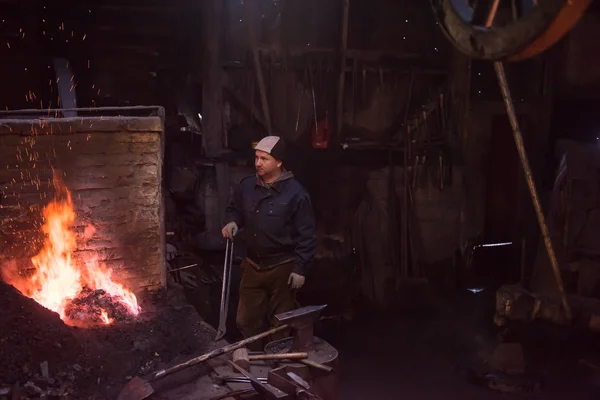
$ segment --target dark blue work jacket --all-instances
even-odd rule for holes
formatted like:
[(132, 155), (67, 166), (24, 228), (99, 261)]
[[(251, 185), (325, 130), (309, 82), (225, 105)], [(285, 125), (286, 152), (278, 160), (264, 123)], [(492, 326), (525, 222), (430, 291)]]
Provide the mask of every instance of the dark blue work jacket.
[(307, 270), (314, 257), (316, 245), (315, 226), (315, 219), (310, 197), (302, 185), (289, 172), (284, 174), (282, 179), (266, 187), (257, 176), (252, 176), (242, 179), (240, 183), (234, 192), (230, 203), (227, 208), (226, 215), (228, 222), (234, 221), (243, 232), (248, 251), (247, 256), (251, 262), (260, 268), (269, 268), (294, 260), (293, 272), (302, 275), (306, 275)]

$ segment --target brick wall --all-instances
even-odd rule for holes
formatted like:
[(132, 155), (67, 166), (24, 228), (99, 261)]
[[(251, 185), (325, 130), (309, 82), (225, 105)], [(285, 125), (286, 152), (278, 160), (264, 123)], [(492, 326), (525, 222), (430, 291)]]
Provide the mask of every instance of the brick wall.
[[(0, 250), (2, 258), (28, 259), (39, 251), (43, 238), (40, 230), (43, 208), (53, 197), (52, 170), (60, 174), (71, 193), (77, 216), (75, 229), (78, 237), (77, 259), (84, 259), (97, 255), (99, 260), (114, 270), (112, 275), (135, 291), (160, 288), (166, 281), (164, 263), (163, 203), (161, 190), (163, 150), (162, 138), (163, 126), (160, 116), (152, 117), (85, 117), (57, 119), (0, 119), (0, 189), (3, 193), (0, 205)], [(93, 237), (84, 237), (85, 227), (92, 225), (96, 229)]]

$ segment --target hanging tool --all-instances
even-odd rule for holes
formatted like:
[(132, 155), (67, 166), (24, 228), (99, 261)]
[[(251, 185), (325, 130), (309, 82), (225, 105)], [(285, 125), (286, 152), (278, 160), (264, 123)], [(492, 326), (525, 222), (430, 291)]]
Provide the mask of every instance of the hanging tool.
[(220, 308), (219, 323), (216, 338), (215, 336), (215, 341), (222, 339), (226, 333), (226, 327), (229, 304), (231, 281), (231, 274), (233, 259), (233, 242), (228, 239), (226, 243), (226, 248), (223, 272), (222, 288)]
[(304, 74), (302, 84), (302, 89), (300, 98), (300, 102), (298, 110), (296, 122), (295, 127), (295, 133), (297, 133), (298, 132), (299, 122), (300, 117), (302, 108), (304, 101), (304, 96), (306, 88), (307, 78), (308, 71), (306, 67), (304, 69)]
[[(401, 250), (402, 254), (401, 267), (401, 278), (404, 279), (408, 278), (408, 253), (409, 243), (408, 239), (409, 231), (409, 226), (407, 217), (408, 211), (409, 173), (408, 169), (409, 163), (410, 131), (408, 121), (410, 109), (412, 101), (415, 76), (415, 70), (411, 69), (410, 81), (407, 90), (407, 95), (404, 113), (404, 125), (403, 167), (403, 202), (401, 226)], [(396, 286), (397, 288), (400, 282), (396, 280)]]
[(317, 115), (316, 100), (315, 91), (314, 86), (315, 84), (313, 76), (312, 68), (309, 62), (309, 76), (311, 84), (312, 95), (313, 105), (314, 117), (314, 121), (316, 133), (317, 137), (319, 135), (319, 131)]

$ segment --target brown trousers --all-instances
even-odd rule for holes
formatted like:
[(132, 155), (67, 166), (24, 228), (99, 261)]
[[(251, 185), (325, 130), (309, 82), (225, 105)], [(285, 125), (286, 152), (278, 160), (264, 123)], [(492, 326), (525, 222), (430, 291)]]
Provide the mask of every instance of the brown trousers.
[[(270, 269), (262, 270), (257, 269), (244, 260), (241, 265), (242, 274), (239, 292), (239, 302), (236, 320), (237, 326), (245, 339), (263, 332), (267, 313), (270, 311), (269, 320), (273, 326), (273, 315), (292, 310), (296, 308), (295, 294), (288, 285), (289, 276), (292, 271), (292, 263), (283, 264)], [(272, 337), (272, 341), (289, 336), (289, 332), (284, 331)], [(261, 341), (247, 347), (253, 350), (263, 350)]]

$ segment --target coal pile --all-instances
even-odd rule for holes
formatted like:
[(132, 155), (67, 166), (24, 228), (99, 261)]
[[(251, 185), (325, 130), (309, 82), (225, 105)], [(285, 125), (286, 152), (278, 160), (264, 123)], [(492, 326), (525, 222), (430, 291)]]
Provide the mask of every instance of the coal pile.
[(72, 330), (64, 324), (57, 314), (43, 307), (33, 300), (22, 295), (13, 287), (0, 282), (0, 334), (0, 384), (6, 384), (15, 382), (25, 376), (39, 372), (39, 364), (46, 360), (53, 360), (53, 366), (67, 366), (69, 362), (76, 362), (82, 356), (82, 349), (78, 344)]
[(107, 293), (101, 289), (93, 290), (88, 287), (84, 287), (77, 297), (71, 300), (65, 309), (66, 316), (72, 321), (84, 324), (99, 325), (115, 322), (120, 322), (133, 321), (134, 317), (130, 313), (125, 305), (121, 302), (119, 297), (114, 297)]
[(20, 400), (46, 398), (107, 400), (116, 398), (117, 393), (132, 377), (142, 375), (204, 353), (213, 345), (214, 330), (206, 325), (191, 306), (187, 305), (184, 299), (170, 291), (163, 291), (138, 298), (143, 312), (132, 321), (128, 313), (124, 313), (117, 299), (106, 299), (104, 293), (90, 290), (78, 297), (72, 306), (76, 308), (91, 304), (92, 310), (99, 305), (116, 321), (109, 325), (98, 325), (88, 328), (68, 326), (56, 314), (23, 295), (11, 286), (0, 282), (0, 379), (0, 400), (11, 399)]

